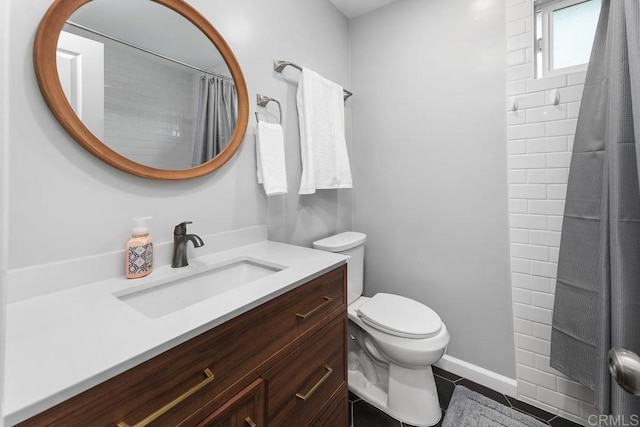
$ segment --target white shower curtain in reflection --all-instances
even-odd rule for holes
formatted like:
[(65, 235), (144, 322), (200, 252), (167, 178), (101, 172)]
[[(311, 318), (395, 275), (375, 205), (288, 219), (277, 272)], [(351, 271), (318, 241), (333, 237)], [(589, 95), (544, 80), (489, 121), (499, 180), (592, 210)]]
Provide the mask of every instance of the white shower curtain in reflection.
[(624, 415), (640, 414), (640, 398), (625, 393), (610, 377), (607, 364), (607, 352), (612, 347), (622, 347), (640, 353), (640, 188), (638, 180), (640, 161), (640, 8), (638, 0), (603, 0), (601, 12), (587, 73), (571, 161), (559, 256), (551, 340), (551, 366), (594, 390), (596, 407), (605, 414)]
[(192, 166), (198, 166), (210, 160), (222, 151), (230, 139), (235, 129), (237, 118), (237, 97), (235, 85), (232, 80), (214, 76), (200, 78), (198, 108), (195, 139)]

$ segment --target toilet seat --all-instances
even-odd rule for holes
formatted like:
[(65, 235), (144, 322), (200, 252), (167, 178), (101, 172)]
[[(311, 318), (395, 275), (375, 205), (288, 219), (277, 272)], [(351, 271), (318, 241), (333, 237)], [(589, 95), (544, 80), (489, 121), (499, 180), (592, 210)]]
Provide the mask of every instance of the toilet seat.
[(394, 336), (413, 339), (423, 339), (435, 336), (442, 329), (442, 322), (438, 314), (428, 307), (414, 300), (394, 294), (378, 293), (358, 307), (357, 313), (359, 318), (368, 325), (380, 331)]

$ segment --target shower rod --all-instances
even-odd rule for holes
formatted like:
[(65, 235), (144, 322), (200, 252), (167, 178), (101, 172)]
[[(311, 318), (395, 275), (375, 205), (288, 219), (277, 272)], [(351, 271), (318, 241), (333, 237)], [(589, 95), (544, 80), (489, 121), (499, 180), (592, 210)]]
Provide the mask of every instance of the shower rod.
[(155, 56), (200, 72), (218, 77), (224, 79), (234, 81), (231, 77), (206, 70), (161, 54), (145, 48), (98, 31), (74, 22), (67, 20), (66, 24), (110, 40)]

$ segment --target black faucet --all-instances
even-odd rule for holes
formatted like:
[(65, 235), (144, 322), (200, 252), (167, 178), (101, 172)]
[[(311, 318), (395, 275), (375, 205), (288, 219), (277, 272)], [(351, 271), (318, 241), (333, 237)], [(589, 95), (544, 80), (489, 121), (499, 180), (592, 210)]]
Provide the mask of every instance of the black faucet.
[(196, 248), (203, 246), (205, 244), (200, 237), (194, 234), (187, 234), (186, 227), (187, 229), (187, 224), (191, 224), (191, 221), (185, 221), (174, 227), (174, 247), (172, 265), (173, 268), (180, 268), (188, 265), (187, 256), (187, 242), (191, 241)]

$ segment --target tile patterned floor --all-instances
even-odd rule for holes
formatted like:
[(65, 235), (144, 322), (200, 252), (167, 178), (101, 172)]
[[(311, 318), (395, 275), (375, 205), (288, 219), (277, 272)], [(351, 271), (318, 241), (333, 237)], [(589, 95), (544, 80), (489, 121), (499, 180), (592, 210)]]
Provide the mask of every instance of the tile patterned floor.
[[(462, 385), (502, 404), (532, 416), (546, 424), (553, 427), (580, 427), (579, 425), (555, 415), (483, 386), (433, 366), (435, 380), (443, 416), (447, 408), (456, 385)], [(415, 427), (398, 421), (369, 404), (353, 393), (349, 391), (350, 411), (349, 418), (351, 427)], [(441, 420), (435, 427), (441, 426)]]

